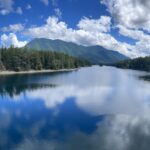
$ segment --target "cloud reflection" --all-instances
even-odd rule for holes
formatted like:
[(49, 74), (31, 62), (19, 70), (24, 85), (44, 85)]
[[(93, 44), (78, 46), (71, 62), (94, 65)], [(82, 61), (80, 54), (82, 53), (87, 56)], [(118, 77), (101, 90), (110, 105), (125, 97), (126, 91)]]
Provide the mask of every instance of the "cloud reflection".
[(61, 149), (62, 150), (93, 150), (111, 150), (112, 148), (116, 150), (148, 150), (150, 146), (150, 119), (148, 118), (142, 118), (134, 117), (123, 115), (119, 115), (113, 116), (106, 116), (102, 123), (99, 124), (97, 130), (93, 133), (90, 136), (82, 132), (79, 132), (72, 135), (62, 142), (63, 141), (53, 140), (42, 141), (32, 140), (26, 140), (18, 146), (17, 150), (23, 150), (27, 149), (31, 150), (42, 149), (47, 150), (52, 149), (57, 150)]
[[(143, 74), (142, 72), (123, 70), (108, 67), (94, 67), (90, 70), (84, 69), (76, 73), (73, 73), (67, 76), (69, 78), (62, 78), (62, 83), (68, 79), (67, 84), (53, 88), (37, 89), (39, 90), (26, 92), (26, 95), (30, 98), (34, 100), (38, 98), (42, 99), (45, 103), (45, 105), (49, 108), (55, 107), (59, 104), (64, 103), (67, 98), (71, 97), (75, 97), (78, 107), (89, 113), (94, 115), (109, 114), (118, 114), (141, 115), (150, 115), (150, 93), (149, 91), (150, 87), (150, 83), (139, 80), (137, 76)], [(61, 81), (57, 80), (57, 83)], [(79, 78), (79, 74), (81, 75)]]
[[(51, 75), (41, 76), (42, 80), (38, 83), (42, 84), (43, 79), (45, 84), (59, 85), (52, 88), (50, 87), (40, 86), (34, 90), (26, 90), (12, 97), (7, 96), (0, 97), (0, 149), (8, 149), (8, 145), (14, 146), (10, 149), (19, 150), (42, 150), (40, 149), (47, 150), (91, 150), (111, 150), (112, 148), (116, 150), (148, 150), (150, 147), (150, 117), (149, 119), (150, 111), (150, 83), (139, 79), (138, 76), (144, 75), (147, 73), (134, 71), (124, 70), (108, 67), (100, 67), (96, 66), (91, 68), (83, 68), (76, 72)], [(39, 80), (38, 76), (35, 77)], [(29, 76), (28, 79), (32, 79)]]

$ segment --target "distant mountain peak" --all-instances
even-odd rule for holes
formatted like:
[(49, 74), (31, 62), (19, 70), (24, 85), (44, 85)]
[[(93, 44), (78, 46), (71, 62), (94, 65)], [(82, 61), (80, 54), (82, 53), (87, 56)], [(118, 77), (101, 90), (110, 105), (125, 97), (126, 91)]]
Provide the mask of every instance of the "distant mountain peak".
[(113, 63), (124, 60), (129, 59), (128, 57), (124, 55), (119, 53), (119, 52), (111, 50), (108, 50), (101, 46), (96, 45), (92, 46), (84, 46), (76, 44), (72, 42), (66, 42), (58, 39), (54, 40), (42, 38), (35, 38), (26, 45), (27, 48), (30, 49), (40, 50), (47, 51), (54, 51), (64, 53), (69, 55), (72, 56), (87, 60), (93, 64), (103, 64)]

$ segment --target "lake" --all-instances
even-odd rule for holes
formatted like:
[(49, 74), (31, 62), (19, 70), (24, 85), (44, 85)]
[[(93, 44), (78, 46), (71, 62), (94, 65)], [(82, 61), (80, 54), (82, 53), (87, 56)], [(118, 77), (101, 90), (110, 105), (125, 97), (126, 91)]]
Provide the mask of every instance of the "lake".
[(140, 77), (144, 76), (148, 77), (149, 73), (129, 70), (124, 70), (111, 67), (104, 67), (94, 66), (92, 67), (81, 68), (77, 71), (56, 73), (47, 73), (19, 75), (14, 75), (0, 76), (0, 149), (5, 150), (84, 150), (150, 150), (150, 82)]

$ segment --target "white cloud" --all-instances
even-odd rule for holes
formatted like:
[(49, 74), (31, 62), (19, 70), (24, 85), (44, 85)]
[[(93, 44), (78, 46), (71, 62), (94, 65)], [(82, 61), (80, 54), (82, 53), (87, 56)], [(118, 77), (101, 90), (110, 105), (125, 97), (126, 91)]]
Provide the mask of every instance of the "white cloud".
[(119, 32), (120, 34), (131, 38), (136, 40), (140, 40), (144, 38), (145, 39), (146, 39), (150, 38), (150, 36), (149, 36), (145, 34), (144, 33), (143, 31), (134, 29), (131, 29), (121, 25), (118, 25), (117, 28), (119, 28)]
[(20, 14), (21, 16), (23, 12), (21, 7), (18, 7), (16, 11), (16, 13)]
[(102, 0), (102, 3), (106, 5), (108, 8), (108, 10), (112, 15), (117, 23), (118, 23), (129, 28), (141, 29), (141, 28), (145, 30), (150, 31), (150, 12), (149, 14), (150, 6), (150, 1), (148, 0)]
[(135, 43), (134, 47), (132, 48), (141, 56), (143, 56), (150, 55), (150, 35), (147, 34), (140, 30), (126, 28), (125, 26), (120, 25), (116, 26), (119, 28), (119, 33), (124, 36), (137, 40)]
[(150, 30), (150, 14), (148, 13), (150, 9), (150, 1), (148, 0), (102, 0), (101, 2), (107, 6), (108, 8), (108, 10), (112, 16), (115, 22), (115, 24), (114, 26), (119, 29), (119, 33), (122, 35), (135, 40), (135, 44), (130, 47), (132, 47), (132, 51), (134, 51), (136, 57), (137, 56), (143, 56), (150, 55), (150, 34), (149, 36)]
[(81, 29), (85, 31), (92, 32), (92, 33), (95, 32), (93, 33), (98, 32), (106, 32), (110, 31), (111, 23), (111, 18), (107, 16), (101, 16), (101, 18), (97, 19), (98, 20), (94, 19), (84, 18), (80, 20), (79, 24), (77, 26)]
[(16, 35), (13, 33), (11, 33), (8, 35), (5, 34), (1, 35), (0, 40), (1, 38), (1, 46), (6, 47), (8, 47), (12, 45), (16, 47), (22, 47), (26, 45), (27, 43), (27, 41), (20, 41), (18, 40)]
[(49, 3), (49, 0), (41, 0), (41, 2), (43, 2), (47, 7)]
[(13, 6), (12, 8), (13, 4), (13, 0), (0, 0), (0, 14), (5, 15), (13, 11)]
[(3, 27), (1, 30), (1, 31), (6, 32), (18, 32), (23, 30), (24, 28), (24, 26), (23, 25), (19, 23), (20, 24), (15, 24), (7, 26), (8, 27)]
[(129, 44), (119, 42), (113, 37), (108, 33), (106, 33), (110, 30), (111, 22), (111, 18), (107, 16), (102, 16), (98, 19), (94, 19), (82, 18), (77, 25), (78, 29), (74, 30), (76, 29), (68, 28), (68, 27), (66, 23), (61, 21), (56, 17), (49, 17), (46, 22), (47, 23), (39, 27), (33, 27), (28, 29), (25, 34), (32, 36), (34, 38), (43, 38), (54, 39), (58, 39), (66, 41), (72, 42), (83, 45), (87, 46), (94, 45), (100, 45), (105, 47), (105, 48), (118, 51), (129, 56), (134, 55), (136, 54), (130, 54), (131, 52), (127, 50), (132, 48), (131, 47)]

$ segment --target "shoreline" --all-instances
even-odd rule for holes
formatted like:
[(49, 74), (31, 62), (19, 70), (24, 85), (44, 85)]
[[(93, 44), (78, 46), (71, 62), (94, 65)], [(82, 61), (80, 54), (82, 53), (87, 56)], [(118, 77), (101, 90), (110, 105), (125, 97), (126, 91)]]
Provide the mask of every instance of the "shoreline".
[(63, 72), (67, 72), (76, 71), (80, 68), (75, 68), (73, 69), (65, 69), (51, 70), (36, 70), (22, 71), (17, 72), (15, 71), (0, 71), (0, 76), (5, 75), (14, 75), (17, 74), (15, 75), (20, 74), (33, 74), (44, 73), (48, 73)]

